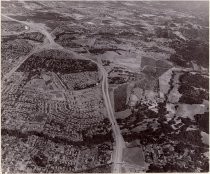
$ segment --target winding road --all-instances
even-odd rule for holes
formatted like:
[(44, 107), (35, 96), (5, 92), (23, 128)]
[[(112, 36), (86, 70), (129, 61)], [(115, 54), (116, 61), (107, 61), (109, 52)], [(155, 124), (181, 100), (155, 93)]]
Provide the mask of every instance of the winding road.
[(97, 64), (97, 65), (101, 72), (102, 78), (102, 92), (104, 101), (107, 111), (108, 117), (111, 123), (114, 136), (115, 140), (114, 151), (112, 157), (112, 172), (115, 173), (121, 173), (122, 157), (123, 152), (123, 148), (125, 148), (125, 142), (121, 134), (121, 132), (114, 115), (113, 107), (112, 107), (111, 103), (108, 89), (109, 89), (108, 79), (108, 75), (106, 71), (102, 65), (100, 63), (93, 60), (85, 57), (76, 53), (75, 52), (68, 49), (68, 50), (63, 47), (60, 45), (54, 42), (54, 39), (50, 33), (49, 33), (44, 25), (34, 23), (30, 22), (22, 21), (17, 20), (3, 14), (1, 15), (13, 21), (15, 21), (23, 24), (28, 26), (35, 31), (37, 31), (45, 35), (45, 39), (43, 43), (42, 44), (37, 46), (27, 55), (23, 57), (19, 60), (14, 68), (8, 73), (5, 76), (2, 80), (5, 81), (3, 80), (9, 79), (12, 74), (33, 54), (44, 50), (45, 49), (55, 49), (63, 51), (72, 54), (76, 57), (82, 59), (87, 59)]

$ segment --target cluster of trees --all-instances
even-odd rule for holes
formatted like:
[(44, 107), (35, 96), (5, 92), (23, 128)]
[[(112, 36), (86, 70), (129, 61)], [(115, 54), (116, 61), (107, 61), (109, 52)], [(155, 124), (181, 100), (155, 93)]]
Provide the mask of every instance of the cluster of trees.
[(196, 62), (197, 64), (207, 68), (209, 67), (209, 47), (208, 43), (206, 43), (196, 40), (188, 40), (190, 41), (182, 42), (178, 41), (172, 42), (171, 47), (175, 49), (176, 53), (171, 55), (170, 60), (178, 65), (183, 67), (187, 67), (189, 62), (192, 61)]
[(75, 90), (83, 90), (81, 89), (91, 88), (96, 86), (96, 83), (92, 83), (90, 84), (77, 84), (72, 88)]
[(97, 124), (99, 125), (95, 126), (90, 126), (87, 130), (83, 130), (82, 132), (83, 140), (87, 146), (91, 146), (95, 144), (100, 144), (104, 142), (113, 142), (114, 140), (112, 134), (111, 125), (110, 121), (106, 118), (101, 122)]
[(79, 34), (75, 32), (73, 33), (74, 32), (70, 32), (66, 33), (61, 33), (56, 35), (55, 42), (57, 42), (61, 44), (61, 45), (65, 47), (78, 48), (82, 46), (82, 45), (75, 43), (74, 40), (78, 40), (77, 39), (79, 36)]
[(171, 30), (168, 28), (162, 28), (158, 27), (155, 29), (156, 35), (158, 38), (171, 38), (172, 36)]
[(193, 104), (201, 104), (203, 103), (203, 99), (208, 100), (208, 92), (202, 90), (196, 89), (195, 89), (191, 86), (186, 84), (182, 84), (179, 88), (178, 90), (181, 95), (182, 93), (182, 95), (179, 100), (180, 103)]
[(19, 35), (18, 38), (22, 39), (26, 39), (38, 42), (43, 42), (45, 37), (42, 33), (36, 32), (31, 32), (29, 33), (24, 33)]
[(109, 77), (109, 84), (122, 84), (127, 82), (127, 80), (126, 80), (122, 77), (116, 76), (118, 77)]
[(65, 58), (58, 56), (57, 58), (55, 55), (51, 55), (43, 54), (41, 55), (33, 55), (26, 60), (18, 69), (18, 71), (29, 72), (34, 71), (38, 69), (44, 69), (45, 71), (49, 71), (57, 73), (65, 74), (76, 73), (87, 71), (97, 71), (98, 69), (97, 64), (93, 63), (92, 62), (88, 60), (76, 59), (72, 59), (67, 57)]
[[(209, 98), (208, 89), (208, 78), (204, 78), (202, 75), (198, 74), (196, 74), (184, 73), (184, 74), (180, 76), (180, 82), (181, 82), (180, 86), (178, 90), (181, 95), (182, 93), (182, 95), (179, 100), (179, 102), (189, 104), (199, 104), (203, 103), (204, 98), (206, 100), (210, 99)], [(203, 88), (203, 89), (199, 89), (199, 88)], [(204, 88), (206, 90), (203, 90)]]
[[(200, 130), (186, 131), (187, 127), (198, 124), (204, 129), (208, 130), (208, 112), (201, 116), (202, 115), (195, 116), (197, 121), (192, 121), (188, 118), (184, 118), (180, 117), (182, 125), (180, 128), (178, 128), (179, 133), (177, 135), (177, 130), (172, 129), (172, 125), (176, 124), (174, 120), (170, 122), (166, 123), (167, 120), (165, 116), (167, 114), (166, 103), (158, 103), (158, 114), (150, 110), (144, 105), (141, 104), (137, 107), (139, 108), (138, 112), (131, 115), (125, 119), (119, 119), (117, 120), (122, 130), (124, 129), (128, 130), (122, 133), (126, 141), (130, 142), (139, 139), (142, 145), (158, 144), (159, 146), (163, 147), (163, 155), (170, 158), (166, 158), (167, 162), (166, 165), (161, 163), (161, 157), (157, 156), (160, 161), (158, 164), (150, 164), (148, 172), (191, 172), (195, 171), (198, 166), (204, 171), (208, 171), (208, 167), (207, 158), (203, 157), (201, 154), (205, 152), (205, 149), (201, 147), (203, 146), (201, 137)], [(158, 129), (154, 130), (147, 122), (147, 129), (143, 131), (136, 132), (132, 131), (132, 128), (137, 126), (148, 118), (152, 118), (157, 119), (158, 124)], [(185, 159), (184, 155), (186, 149), (195, 151), (188, 154), (192, 160)], [(174, 148), (174, 153), (170, 152), (167, 148), (167, 144), (171, 144)], [(183, 156), (180, 160), (172, 163), (171, 159), (175, 159), (179, 156)], [(180, 162), (186, 164), (184, 168), (180, 164)], [(179, 142), (178, 144), (174, 144), (175, 140)], [(192, 146), (191, 144), (198, 146), (199, 148)], [(200, 161), (205, 161), (201, 164)], [(124, 124), (126, 126), (121, 126)], [(203, 116), (207, 116), (204, 118)]]
[(197, 125), (198, 125), (200, 130), (205, 132), (209, 134), (209, 112), (205, 112), (204, 114), (198, 114), (193, 117), (195, 118)]
[(207, 90), (209, 89), (209, 80), (208, 78), (203, 76), (200, 74), (194, 74), (187, 72), (183, 74), (182, 74), (179, 79), (182, 84), (185, 83), (191, 86), (193, 86), (197, 88), (203, 88)]
[(108, 51), (114, 51), (115, 52), (123, 49), (114, 48), (110, 48), (108, 47), (106, 48), (91, 48), (89, 51), (90, 53), (98, 55), (99, 54), (103, 54)]

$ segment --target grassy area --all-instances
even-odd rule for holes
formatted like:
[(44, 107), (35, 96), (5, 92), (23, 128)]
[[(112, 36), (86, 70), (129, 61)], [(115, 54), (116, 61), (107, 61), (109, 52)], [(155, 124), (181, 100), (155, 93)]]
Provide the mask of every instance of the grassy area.
[(134, 147), (132, 148), (127, 148), (123, 150), (123, 161), (127, 162), (128, 163), (141, 166), (144, 166), (144, 157), (142, 149), (138, 147)]
[(127, 84), (123, 84), (125, 85), (121, 85), (116, 89), (114, 91), (114, 99), (115, 111), (117, 112), (122, 111), (126, 109), (126, 105), (127, 93)]

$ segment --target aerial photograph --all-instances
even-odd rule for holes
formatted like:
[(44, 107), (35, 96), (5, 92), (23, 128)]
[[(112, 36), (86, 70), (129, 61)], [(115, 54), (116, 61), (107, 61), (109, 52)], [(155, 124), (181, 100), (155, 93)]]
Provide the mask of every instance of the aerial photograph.
[(3, 0), (1, 4), (1, 169), (2, 173), (141, 173), (174, 172), (209, 172), (209, 1), (75, 1), (37, 0), (25, 1)]

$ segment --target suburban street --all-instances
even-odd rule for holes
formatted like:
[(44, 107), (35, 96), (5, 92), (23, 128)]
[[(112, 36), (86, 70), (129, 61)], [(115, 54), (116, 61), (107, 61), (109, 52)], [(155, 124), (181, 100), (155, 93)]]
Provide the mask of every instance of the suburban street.
[(123, 137), (122, 137), (120, 129), (115, 118), (113, 108), (111, 104), (109, 93), (109, 87), (107, 73), (103, 66), (99, 63), (91, 59), (87, 58), (72, 51), (68, 49), (68, 50), (63, 47), (60, 45), (54, 42), (54, 40), (52, 36), (43, 25), (38, 24), (29, 22), (21, 21), (12, 18), (2, 14), (2, 16), (3, 16), (13, 21), (15, 21), (23, 24), (28, 26), (35, 31), (37, 31), (45, 35), (45, 39), (43, 43), (34, 48), (29, 54), (25, 56), (17, 62), (16, 66), (8, 73), (5, 76), (2, 80), (5, 81), (5, 80), (10, 78), (10, 77), (30, 56), (34, 54), (42, 51), (45, 49), (55, 49), (63, 51), (67, 53), (71, 54), (80, 59), (87, 59), (97, 64), (99, 69), (100, 69), (102, 77), (102, 90), (104, 102), (107, 110), (107, 114), (109, 119), (111, 123), (115, 141), (114, 147), (114, 151), (112, 157), (112, 164), (113, 162), (112, 171), (114, 173), (120, 173), (121, 171), (122, 160), (123, 148), (125, 148), (125, 143)]

